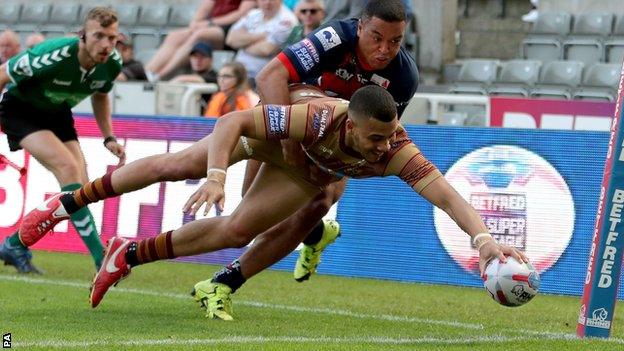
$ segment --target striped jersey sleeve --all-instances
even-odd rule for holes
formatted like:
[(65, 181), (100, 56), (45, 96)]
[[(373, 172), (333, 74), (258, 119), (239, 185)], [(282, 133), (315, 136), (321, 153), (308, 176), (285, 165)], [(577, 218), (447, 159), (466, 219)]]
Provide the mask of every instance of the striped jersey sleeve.
[(435, 165), (428, 160), (422, 153), (418, 147), (408, 138), (404, 130), (398, 133), (393, 152), (385, 170), (384, 175), (395, 175), (399, 177), (417, 192), (421, 193), (423, 189), (433, 181), (442, 175)]

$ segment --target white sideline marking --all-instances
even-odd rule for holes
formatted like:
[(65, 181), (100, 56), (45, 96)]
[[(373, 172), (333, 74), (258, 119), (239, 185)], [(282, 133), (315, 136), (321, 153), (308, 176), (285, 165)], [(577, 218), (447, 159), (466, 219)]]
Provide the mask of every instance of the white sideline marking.
[[(401, 345), (432, 344), (455, 345), (482, 343), (503, 343), (523, 341), (532, 341), (536, 339), (528, 336), (522, 337), (508, 337), (499, 335), (478, 337), (467, 337), (447, 339), (434, 337), (408, 338), (369, 337), (353, 338), (317, 337), (281, 336), (273, 337), (251, 336), (236, 336), (232, 335), (224, 338), (212, 339), (168, 339), (134, 340), (121, 341), (117, 340), (73, 341), (52, 340), (29, 342), (14, 342), (15, 347), (42, 347), (65, 348), (85, 348), (95, 346), (155, 346), (164, 345), (168, 346), (177, 345), (185, 346), (196, 345), (235, 344), (263, 344), (286, 343), (310, 343), (333, 344), (350, 344), (359, 343)], [(573, 339), (552, 336), (545, 339), (556, 340), (573, 340)]]
[[(482, 324), (464, 323), (455, 321), (435, 320), (424, 318), (419, 318), (391, 315), (379, 315), (358, 313), (349, 311), (325, 308), (309, 308), (291, 305), (269, 304), (260, 302), (239, 300), (235, 303), (246, 306), (286, 310), (299, 312), (328, 314), (333, 315), (338, 315), (355, 318), (384, 320), (405, 322), (422, 324), (439, 325), (469, 329), (478, 329), (480, 330), (484, 328)], [(89, 283), (76, 282), (68, 281), (5, 275), (0, 275), (0, 280), (20, 281), (30, 283), (66, 286), (89, 289), (90, 285)], [(137, 294), (160, 297), (166, 297), (180, 299), (191, 300), (190, 294), (182, 294), (159, 292), (149, 290), (115, 287), (110, 290), (112, 291)]]
[[(577, 336), (571, 333), (540, 331), (517, 329), (512, 333), (525, 334), (529, 336), (515, 337), (509, 337), (500, 335), (480, 337), (463, 337), (459, 339), (442, 339), (429, 337), (410, 339), (376, 338), (332, 338), (281, 337), (233, 336), (221, 339), (197, 339), (179, 340), (171, 339), (128, 341), (104, 340), (88, 342), (45, 341), (19, 344), (19, 346), (56, 347), (82, 347), (113, 344), (120, 345), (138, 346), (145, 345), (180, 345), (234, 343), (300, 342), (305, 343), (319, 342), (348, 343), (367, 342), (385, 344), (412, 344), (435, 343), (461, 344), (473, 342), (501, 342), (535, 340), (534, 336), (552, 340), (579, 340)], [(442, 325), (468, 329), (486, 329), (482, 324), (464, 323), (456, 321), (437, 320), (391, 315), (380, 315), (359, 313), (343, 310), (337, 310), (326, 308), (310, 308), (288, 305), (271, 304), (242, 300), (235, 303), (253, 307), (292, 310), (290, 311), (319, 313), (365, 319), (372, 319), (425, 324)], [(36, 278), (0, 274), (0, 280), (73, 287), (88, 289), (91, 284), (82, 282)], [(165, 297), (190, 300), (190, 295), (139, 289), (114, 287), (111, 291), (159, 297)], [(591, 340), (600, 341), (608, 343), (624, 344), (624, 339), (618, 338), (592, 338)]]

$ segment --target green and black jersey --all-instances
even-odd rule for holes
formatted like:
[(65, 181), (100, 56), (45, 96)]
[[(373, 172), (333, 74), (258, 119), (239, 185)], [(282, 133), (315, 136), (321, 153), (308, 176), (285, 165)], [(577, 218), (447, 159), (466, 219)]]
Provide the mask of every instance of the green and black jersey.
[(81, 101), (96, 92), (107, 93), (112, 89), (114, 80), (121, 70), (122, 62), (120, 54), (114, 49), (106, 63), (97, 65), (89, 71), (82, 68), (78, 62), (79, 37), (59, 38), (48, 40), (11, 58), (7, 64), (7, 72), (12, 81), (7, 88), (9, 93), (24, 101), (29, 103), (42, 110), (59, 110), (73, 107)]

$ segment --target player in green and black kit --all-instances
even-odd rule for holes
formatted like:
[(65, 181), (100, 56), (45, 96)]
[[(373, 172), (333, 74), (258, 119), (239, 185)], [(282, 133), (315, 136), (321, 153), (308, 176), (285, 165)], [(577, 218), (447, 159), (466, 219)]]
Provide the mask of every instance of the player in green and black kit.
[[(104, 137), (104, 146), (119, 159), (119, 165), (125, 163), (125, 148), (115, 140), (112, 129), (110, 100), (107, 93), (112, 89), (113, 82), (121, 70), (122, 60), (115, 48), (118, 37), (118, 22), (116, 14), (108, 8), (96, 7), (88, 13), (78, 37), (52, 39), (17, 55), (0, 67), (0, 92), (7, 88), (0, 102), (0, 126), (7, 136), (10, 150), (14, 151), (23, 148), (54, 174), (61, 186), (61, 191), (73, 191), (88, 181), (84, 157), (78, 142), (71, 109), (86, 97), (91, 96), (93, 109), (98, 126)], [(0, 247), (0, 260), (15, 266), (20, 273), (41, 273), (31, 262), (30, 243), (17, 233), (6, 238)], [(73, 224), (91, 253), (97, 269), (101, 265), (103, 248), (92, 215), (86, 207), (71, 216)]]

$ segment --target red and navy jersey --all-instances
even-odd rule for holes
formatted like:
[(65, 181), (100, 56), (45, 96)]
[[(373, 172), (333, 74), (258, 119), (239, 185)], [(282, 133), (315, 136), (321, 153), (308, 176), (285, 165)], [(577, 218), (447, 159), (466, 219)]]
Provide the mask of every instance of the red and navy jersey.
[(291, 82), (302, 82), (318, 86), (329, 95), (349, 100), (351, 96), (359, 87), (370, 84), (376, 84), (387, 89), (396, 100), (399, 117), (416, 91), (419, 79), (416, 63), (402, 46), (398, 54), (383, 70), (366, 70), (367, 65), (360, 60), (356, 52), (358, 39), (357, 32), (358, 19), (352, 19), (331, 21), (310, 34), (302, 40), (284, 49), (278, 56), (289, 72)]

